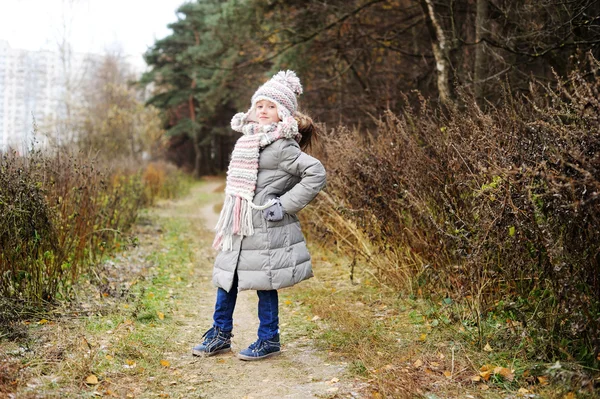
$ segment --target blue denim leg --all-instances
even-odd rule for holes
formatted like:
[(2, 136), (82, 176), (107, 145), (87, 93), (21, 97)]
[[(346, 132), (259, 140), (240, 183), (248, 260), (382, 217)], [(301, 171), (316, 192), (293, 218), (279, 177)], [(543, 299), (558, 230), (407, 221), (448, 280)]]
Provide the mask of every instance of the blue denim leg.
[(213, 317), (214, 325), (225, 332), (230, 332), (233, 328), (233, 315), (237, 298), (237, 273), (234, 277), (233, 285), (229, 292), (228, 292), (221, 288), (218, 288), (215, 309)]
[(258, 307), (258, 316), (260, 322), (258, 332), (258, 337), (263, 340), (267, 340), (273, 338), (278, 332), (278, 326), (279, 322), (278, 315), (278, 294), (277, 290), (259, 290), (257, 293), (259, 298)]

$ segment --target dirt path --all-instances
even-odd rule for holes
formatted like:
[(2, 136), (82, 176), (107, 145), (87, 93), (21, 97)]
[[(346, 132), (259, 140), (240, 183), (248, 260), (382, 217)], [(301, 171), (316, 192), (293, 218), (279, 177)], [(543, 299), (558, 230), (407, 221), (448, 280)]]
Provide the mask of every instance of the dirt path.
[(191, 348), (200, 342), (202, 334), (211, 326), (215, 297), (215, 289), (211, 283), (212, 263), (215, 253), (210, 247), (212, 231), (218, 217), (216, 211), (222, 199), (222, 181), (212, 181), (195, 187), (186, 198), (164, 204), (155, 214), (160, 218), (185, 218), (199, 221), (191, 224), (197, 229), (191, 233), (197, 239), (196, 257), (198, 265), (192, 280), (173, 317), (179, 328), (173, 334), (173, 350), (165, 355), (180, 364), (180, 386), (199, 387), (195, 394), (208, 398), (323, 398), (360, 397), (350, 379), (345, 375), (346, 363), (327, 362), (323, 355), (317, 351), (313, 342), (300, 334), (295, 334), (299, 328), (292, 323), (281, 308), (282, 355), (262, 361), (244, 362), (236, 358), (234, 354), (255, 340), (258, 326), (257, 309), (257, 297), (255, 291), (245, 291), (240, 293), (234, 315), (233, 353), (207, 358), (191, 357)]

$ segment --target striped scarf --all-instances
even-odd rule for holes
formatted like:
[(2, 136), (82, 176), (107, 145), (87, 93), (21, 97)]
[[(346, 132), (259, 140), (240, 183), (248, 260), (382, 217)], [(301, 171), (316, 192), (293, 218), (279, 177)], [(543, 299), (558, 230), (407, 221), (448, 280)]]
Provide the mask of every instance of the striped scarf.
[(246, 121), (247, 114), (239, 113), (232, 119), (232, 128), (243, 133), (234, 146), (227, 174), (225, 193), (225, 199), (216, 228), (216, 234), (213, 244), (213, 248), (225, 251), (232, 250), (233, 235), (250, 236), (254, 235), (253, 216), (252, 209), (261, 210), (268, 208), (275, 203), (274, 198), (262, 205), (254, 205), (253, 200), (257, 181), (260, 150), (279, 139), (292, 138), (299, 142), (301, 136), (298, 131), (297, 123), (293, 117), (287, 117), (285, 121), (268, 125), (261, 125)]

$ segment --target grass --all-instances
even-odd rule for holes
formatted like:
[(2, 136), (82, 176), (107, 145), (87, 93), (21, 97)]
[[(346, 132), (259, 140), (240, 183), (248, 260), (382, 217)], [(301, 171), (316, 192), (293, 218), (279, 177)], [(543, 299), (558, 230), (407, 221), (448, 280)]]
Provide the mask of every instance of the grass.
[[(356, 263), (343, 252), (311, 245), (316, 277), (280, 293), (282, 341), (309, 346), (313, 339), (319, 351), (325, 353), (333, 363), (346, 363), (349, 374), (369, 386), (365, 393), (373, 398), (464, 398), (592, 398), (594, 394), (580, 389), (589, 375), (573, 364), (557, 365), (522, 361), (518, 342), (508, 341), (507, 329), (520, 327), (507, 322), (506, 315), (497, 313), (482, 321), (480, 329), (469, 318), (471, 311), (448, 299), (427, 300), (394, 291), (379, 284), (364, 264)], [(175, 397), (198, 397), (204, 381), (210, 381), (210, 376), (194, 375), (195, 383), (184, 384), (182, 373), (191, 372), (189, 354), (179, 336), (185, 317), (197, 317), (197, 311), (186, 300), (197, 279), (210, 277), (197, 275), (197, 264), (210, 262), (210, 257), (200, 250), (191, 225), (198, 222), (185, 216), (171, 217), (168, 203), (141, 215), (137, 229), (139, 247), (132, 247), (107, 259), (100, 274), (77, 287), (77, 303), (65, 304), (59, 312), (36, 316), (19, 325), (25, 332), (18, 338), (0, 341), (0, 395), (17, 394), (19, 398), (33, 398), (41, 392), (47, 397)], [(209, 203), (211, 194), (196, 197), (199, 203)], [(510, 370), (511, 378), (502, 377), (502, 369)], [(349, 280), (352, 264), (354, 268), (353, 282)], [(195, 201), (190, 208), (198, 209)]]
[(593, 398), (595, 393), (585, 389), (594, 374), (586, 373), (576, 364), (562, 364), (556, 370), (557, 364), (536, 363), (524, 360), (518, 342), (501, 340), (515, 336), (504, 331), (520, 327), (498, 314), (480, 322), (481, 329), (467, 319), (470, 311), (448, 299), (426, 300), (400, 294), (375, 283), (364, 265), (354, 267), (354, 285), (349, 280), (351, 260), (344, 253), (311, 246), (316, 278), (291, 289), (282, 291), (282, 301), (293, 309), (290, 323), (316, 340), (320, 348), (331, 356), (349, 362), (349, 373), (372, 384), (372, 397), (402, 397), (447, 398), (462, 397), (485, 398), (527, 397), (544, 398)]
[[(23, 322), (26, 332), (20, 339), (0, 341), (0, 395), (15, 394), (22, 398), (36, 397), (42, 391), (46, 397), (138, 397), (152, 391), (158, 398), (168, 385), (178, 377), (178, 359), (173, 354), (173, 346), (180, 323), (173, 313), (186, 311), (181, 308), (198, 260), (190, 227), (193, 220), (185, 218), (163, 217), (152, 211), (143, 211), (137, 229), (143, 248), (128, 247), (126, 251), (108, 257), (98, 275), (89, 276), (90, 281), (84, 281), (77, 288), (78, 303), (66, 303), (58, 311)], [(209, 198), (199, 198), (201, 204)]]

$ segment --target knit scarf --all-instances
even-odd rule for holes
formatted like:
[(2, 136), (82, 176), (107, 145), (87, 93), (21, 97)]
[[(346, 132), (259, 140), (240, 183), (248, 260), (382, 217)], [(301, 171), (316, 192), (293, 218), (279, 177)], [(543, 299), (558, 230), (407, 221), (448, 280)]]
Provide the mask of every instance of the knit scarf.
[(268, 208), (275, 203), (273, 199), (262, 205), (254, 205), (253, 200), (257, 181), (260, 150), (280, 139), (287, 138), (293, 138), (298, 142), (301, 137), (298, 131), (297, 123), (293, 117), (289, 117), (280, 122), (267, 125), (260, 125), (246, 120), (248, 114), (240, 113), (234, 116), (231, 123), (233, 129), (244, 134), (238, 139), (233, 150), (228, 168), (225, 192), (226, 196), (216, 228), (216, 234), (213, 244), (213, 248), (225, 251), (232, 250), (233, 235), (238, 235), (242, 237), (254, 235), (253, 216), (252, 209), (261, 210)]

